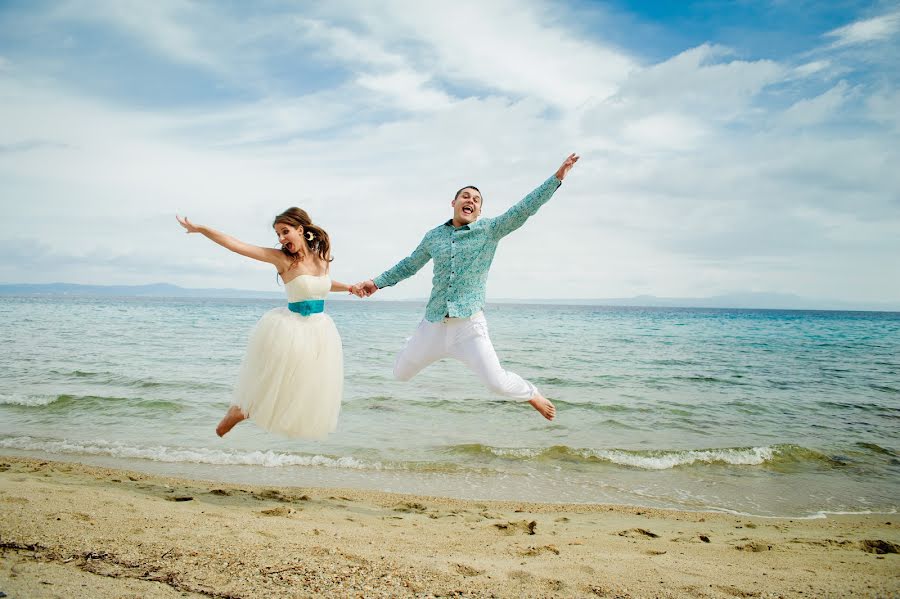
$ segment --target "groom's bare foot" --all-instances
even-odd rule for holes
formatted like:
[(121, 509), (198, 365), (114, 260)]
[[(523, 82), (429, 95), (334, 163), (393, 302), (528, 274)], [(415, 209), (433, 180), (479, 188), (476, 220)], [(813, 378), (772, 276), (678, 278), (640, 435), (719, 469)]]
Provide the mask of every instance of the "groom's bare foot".
[(548, 420), (554, 420), (556, 410), (552, 402), (538, 393), (529, 402), (538, 412)]
[(231, 406), (228, 410), (226, 414), (217, 426), (216, 431), (217, 435), (221, 437), (228, 433), (234, 426), (246, 418), (238, 406)]

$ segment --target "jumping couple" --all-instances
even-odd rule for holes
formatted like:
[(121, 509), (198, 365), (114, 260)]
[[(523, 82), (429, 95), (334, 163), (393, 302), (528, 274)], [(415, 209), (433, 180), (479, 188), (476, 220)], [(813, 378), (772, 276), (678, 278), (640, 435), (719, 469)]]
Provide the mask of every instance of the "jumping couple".
[(329, 292), (347, 292), (364, 298), (416, 274), (430, 259), (434, 261), (432, 290), (424, 318), (395, 360), (394, 377), (406, 382), (431, 363), (446, 357), (458, 359), (474, 372), (491, 391), (505, 397), (529, 402), (546, 419), (553, 420), (556, 408), (532, 383), (502, 368), (489, 337), (483, 311), (488, 273), (499, 241), (518, 228), (552, 197), (579, 157), (571, 153), (553, 175), (499, 217), (481, 219), (482, 195), (476, 186), (462, 187), (452, 199), (453, 217), (425, 234), (419, 246), (407, 257), (377, 277), (350, 286), (330, 279), (331, 251), (329, 237), (301, 208), (290, 208), (274, 218), (273, 226), (281, 247), (277, 249), (254, 246), (183, 217), (177, 219), (188, 233), (200, 233), (233, 252), (274, 265), (285, 286), (289, 304), (265, 313), (252, 332), (231, 405), (215, 431), (220, 437), (248, 417), (267, 430), (290, 437), (322, 438), (335, 430), (340, 410), (343, 382), (343, 358), (341, 340), (332, 320), (324, 312), (324, 300)]

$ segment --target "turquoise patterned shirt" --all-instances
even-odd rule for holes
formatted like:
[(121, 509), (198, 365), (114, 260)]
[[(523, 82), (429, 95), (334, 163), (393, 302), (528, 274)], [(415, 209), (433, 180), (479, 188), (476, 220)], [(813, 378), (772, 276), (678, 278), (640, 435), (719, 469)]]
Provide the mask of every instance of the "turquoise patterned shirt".
[(432, 322), (440, 322), (445, 316), (456, 317), (468, 317), (483, 309), (485, 302), (487, 276), (500, 239), (517, 229), (545, 203), (549, 200), (562, 183), (554, 175), (499, 217), (479, 219), (472, 224), (454, 228), (451, 220), (429, 231), (412, 254), (373, 280), (376, 286), (382, 288), (394, 285), (418, 272), (430, 260), (434, 259), (434, 270), (431, 295), (426, 309), (426, 319)]

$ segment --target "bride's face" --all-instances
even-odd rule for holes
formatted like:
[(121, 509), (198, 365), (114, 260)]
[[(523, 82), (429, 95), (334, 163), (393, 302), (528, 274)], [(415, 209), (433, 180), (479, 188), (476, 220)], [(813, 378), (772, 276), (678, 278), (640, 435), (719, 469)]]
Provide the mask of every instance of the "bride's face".
[(291, 253), (297, 253), (303, 245), (302, 234), (302, 229), (295, 228), (294, 226), (284, 223), (275, 223), (274, 228), (280, 244)]

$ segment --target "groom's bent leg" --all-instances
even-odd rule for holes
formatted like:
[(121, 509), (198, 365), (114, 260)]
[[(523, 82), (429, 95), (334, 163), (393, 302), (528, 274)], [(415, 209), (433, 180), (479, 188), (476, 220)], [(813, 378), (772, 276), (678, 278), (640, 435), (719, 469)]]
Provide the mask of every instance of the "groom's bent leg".
[(459, 322), (455, 340), (452, 346), (451, 355), (462, 362), (477, 375), (484, 385), (493, 393), (514, 399), (529, 400), (539, 395), (537, 388), (531, 383), (515, 373), (503, 369), (496, 354), (488, 333), (487, 324), (483, 316), (479, 314), (464, 322)]
[(393, 372), (395, 378), (401, 381), (407, 381), (414, 377), (417, 373), (432, 363), (446, 356), (446, 338), (445, 327), (440, 323), (433, 323), (423, 319), (411, 337), (407, 339), (406, 343), (396, 357)]

